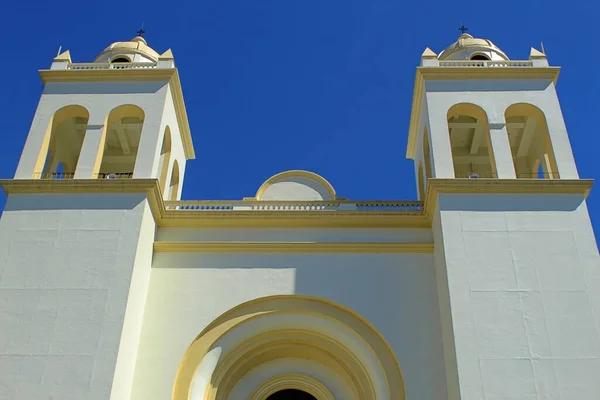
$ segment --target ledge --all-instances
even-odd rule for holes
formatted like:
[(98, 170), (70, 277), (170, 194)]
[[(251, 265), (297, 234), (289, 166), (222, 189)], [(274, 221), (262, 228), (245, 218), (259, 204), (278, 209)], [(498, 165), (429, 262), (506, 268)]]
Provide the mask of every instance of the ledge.
[(172, 242), (156, 241), (154, 245), (154, 252), (201, 252), (205, 253), (212, 252), (218, 253), (227, 252), (258, 253), (432, 253), (434, 248), (433, 243), (413, 242), (344, 242)]

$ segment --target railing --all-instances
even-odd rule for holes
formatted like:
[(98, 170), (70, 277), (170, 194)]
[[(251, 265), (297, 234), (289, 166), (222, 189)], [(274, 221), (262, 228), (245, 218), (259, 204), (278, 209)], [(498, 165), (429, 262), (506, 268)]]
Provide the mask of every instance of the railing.
[(156, 63), (132, 62), (128, 63), (71, 63), (67, 65), (67, 69), (72, 70), (114, 70), (137, 69), (153, 69), (157, 67)]
[(443, 61), (439, 61), (439, 67), (461, 67), (466, 68), (489, 67), (533, 67), (532, 61), (528, 60), (504, 60), (500, 61), (482, 60), (447, 60)]
[(74, 177), (74, 173), (58, 172), (47, 172), (45, 173), (34, 173), (33, 176), (34, 179), (54, 180), (73, 179)]
[[(456, 173), (454, 177), (464, 179), (464, 178), (475, 179), (495, 179), (499, 178), (498, 173), (484, 172), (474, 172), (470, 173)], [(558, 176), (546, 177), (545, 174), (536, 172), (528, 173), (517, 172), (515, 176), (519, 179), (559, 179)]]
[[(33, 173), (33, 179), (55, 180), (74, 179), (74, 172), (47, 172), (45, 173)], [(99, 173), (94, 175), (92, 179), (130, 179), (134, 176), (132, 172), (127, 172), (125, 173)]]
[(165, 204), (167, 210), (212, 212), (243, 211), (329, 211), (337, 211), (342, 212), (351, 211), (413, 213), (420, 213), (423, 209), (423, 203), (415, 201), (360, 201), (356, 202), (346, 201), (234, 201), (167, 201)]
[(132, 172), (126, 172), (124, 173), (100, 173), (96, 174), (94, 178), (99, 179), (130, 179), (134, 176)]

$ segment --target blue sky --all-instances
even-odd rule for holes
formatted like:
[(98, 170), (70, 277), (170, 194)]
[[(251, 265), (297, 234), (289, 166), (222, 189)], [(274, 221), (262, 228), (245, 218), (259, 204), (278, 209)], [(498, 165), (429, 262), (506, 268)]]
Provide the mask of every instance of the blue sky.
[[(13, 2), (3, 5), (3, 20), (0, 26), (4, 58), (0, 66), (5, 79), (0, 92), (3, 143), (0, 147), (0, 178), (12, 178), (41, 92), (37, 70), (48, 68), (60, 45), (70, 50), (73, 62), (89, 62), (111, 42), (132, 38), (143, 20), (149, 45), (159, 52), (172, 48), (180, 72), (197, 158), (187, 164), (183, 195), (185, 199), (237, 199), (253, 195), (262, 182), (275, 173), (290, 169), (307, 169), (321, 174), (333, 184), (340, 196), (355, 199), (416, 199), (412, 162), (404, 159), (415, 72), (421, 53), (428, 46), (438, 53), (457, 38), (461, 19), (475, 36), (491, 39), (513, 59), (526, 59), (532, 46), (539, 48), (542, 40), (551, 64), (563, 67), (557, 88), (581, 177), (597, 178), (598, 135), (596, 120), (600, 104), (597, 95), (600, 89), (598, 44), (600, 5), (591, 1), (551, 2), (546, 1), (462, 2), (406, 2), (398, 0), (288, 0), (202, 0), (191, 2), (85, 2), (67, 0), (60, 3), (50, 2)], [(600, 197), (594, 188), (588, 202), (594, 220), (600, 218)], [(0, 197), (0, 210), (5, 200), (3, 193)]]

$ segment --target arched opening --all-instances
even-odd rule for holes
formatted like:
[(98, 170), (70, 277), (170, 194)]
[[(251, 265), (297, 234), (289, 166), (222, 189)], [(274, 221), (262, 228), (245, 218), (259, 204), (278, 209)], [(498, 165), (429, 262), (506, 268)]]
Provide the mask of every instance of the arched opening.
[(174, 201), (178, 199), (179, 185), (180, 177), (178, 163), (176, 159), (173, 164), (169, 188), (169, 200)]
[(381, 398), (404, 400), (406, 396), (402, 374), (397, 360), (390, 346), (371, 324), (350, 309), (325, 299), (295, 295), (281, 295), (255, 299), (237, 306), (223, 314), (208, 325), (192, 343), (184, 355), (176, 375), (172, 400), (194, 399), (217, 400), (236, 399), (271, 400), (273, 395), (288, 388), (307, 393), (319, 400), (348, 399), (375, 400)]
[(419, 200), (424, 201), (425, 197), (425, 188), (423, 174), (422, 162), (420, 161), (419, 161), (417, 173), (418, 175), (418, 190)]
[[(76, 105), (70, 105), (62, 108), (56, 111), (49, 124), (37, 159), (33, 178), (54, 179), (58, 178), (62, 179), (69, 178), (73, 178), (82, 147), (89, 118), (89, 113), (84, 107)], [(61, 171), (57, 170), (59, 165), (61, 166)]]
[(318, 400), (313, 396), (303, 391), (294, 389), (286, 389), (277, 392), (268, 397), (266, 400)]
[(124, 56), (118, 56), (111, 60), (111, 63), (128, 63), (132, 61), (128, 58)]
[(548, 179), (558, 179), (559, 175), (555, 157), (549, 135), (548, 128), (545, 116), (540, 109), (530, 104), (520, 103), (509, 106), (505, 113), (505, 117), (514, 166), (517, 178)]
[(470, 60), (479, 60), (488, 61), (491, 59), (485, 55), (481, 54), (476, 54), (472, 56), (471, 56)]
[(170, 164), (171, 150), (171, 135), (169, 126), (167, 126), (164, 133), (160, 156), (159, 161), (159, 168), (158, 168), (160, 188), (164, 193), (168, 172), (168, 168)]
[(99, 179), (131, 178), (133, 174), (145, 115), (143, 111), (140, 107), (132, 105), (123, 105), (112, 110), (109, 114), (105, 128), (103, 150), (101, 156), (98, 170), (96, 173)]
[(432, 174), (431, 157), (430, 151), (429, 136), (427, 128), (424, 129), (423, 138), (423, 156), (425, 164), (426, 179), (427, 178), (432, 178)]
[(468, 103), (460, 103), (450, 108), (447, 116), (455, 178), (493, 178), (497, 177), (489, 131), (488, 119), (484, 110), (476, 105)]

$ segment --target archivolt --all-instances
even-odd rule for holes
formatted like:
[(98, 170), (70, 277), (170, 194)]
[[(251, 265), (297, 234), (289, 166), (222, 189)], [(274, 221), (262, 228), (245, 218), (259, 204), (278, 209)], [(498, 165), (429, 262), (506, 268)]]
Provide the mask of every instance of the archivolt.
[(237, 382), (251, 370), (271, 361), (287, 358), (300, 358), (314, 360), (342, 379), (358, 400), (405, 399), (405, 389), (401, 370), (390, 346), (371, 324), (349, 309), (326, 300), (311, 297), (287, 295), (261, 298), (239, 305), (219, 317), (205, 329), (192, 343), (185, 354), (177, 374), (173, 394), (173, 400), (203, 399), (208, 400), (226, 400)]

